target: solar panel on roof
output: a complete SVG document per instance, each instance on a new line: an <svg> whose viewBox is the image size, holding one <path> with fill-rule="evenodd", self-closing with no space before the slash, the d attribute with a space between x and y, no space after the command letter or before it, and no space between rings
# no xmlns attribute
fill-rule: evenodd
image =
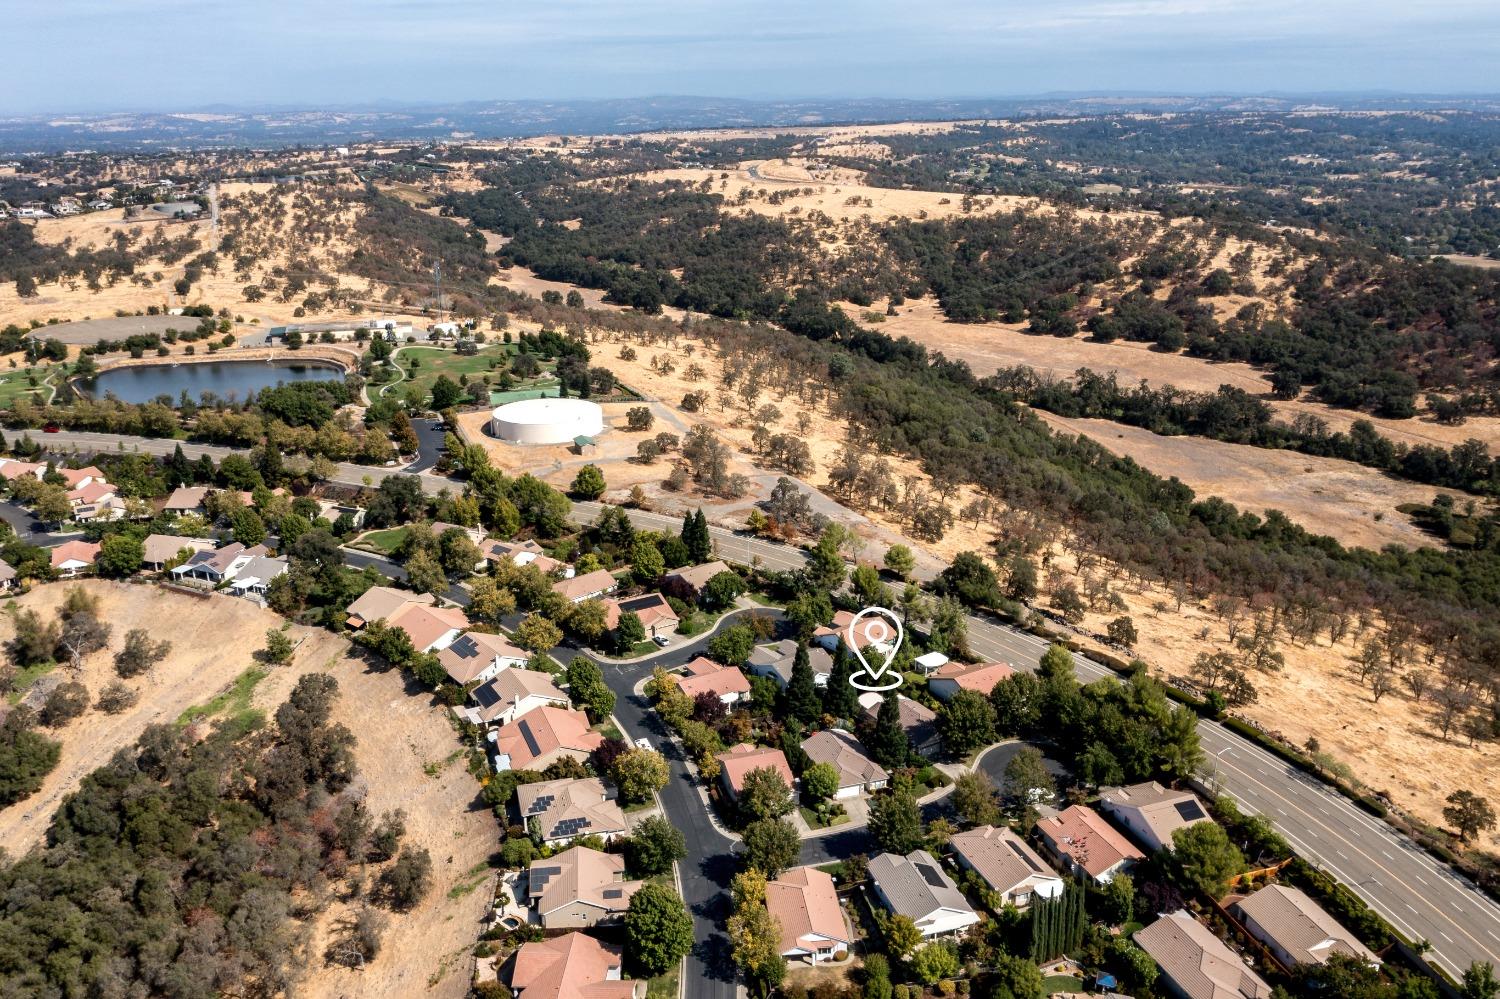
<svg viewBox="0 0 1500 999"><path fill-rule="evenodd" d="M541 750L532 732L529 724L523 720L520 724L521 734L533 758L541 756Z"/></svg>
<svg viewBox="0 0 1500 999"><path fill-rule="evenodd" d="M1180 817L1185 821L1190 822L1205 818L1205 814L1196 799L1191 799L1174 804L1174 806Z"/></svg>
<svg viewBox="0 0 1500 999"><path fill-rule="evenodd" d="M602 897L605 899L618 899L623 897L623 891L619 889L607 889L602 892Z"/></svg>
<svg viewBox="0 0 1500 999"><path fill-rule="evenodd" d="M931 887L938 888L946 886L940 873L934 868L925 864L914 864L917 870Z"/></svg>
<svg viewBox="0 0 1500 999"><path fill-rule="evenodd" d="M538 797L532 804L529 814L537 814L550 808L556 797L551 794L547 794Z"/></svg>

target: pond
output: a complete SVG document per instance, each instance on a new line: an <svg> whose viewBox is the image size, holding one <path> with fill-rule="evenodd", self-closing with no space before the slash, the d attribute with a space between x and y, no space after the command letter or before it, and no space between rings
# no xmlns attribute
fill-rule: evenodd
<svg viewBox="0 0 1500 999"><path fill-rule="evenodd" d="M243 401L265 388L296 381L340 381L345 377L342 369L332 365L303 362L296 363L238 360L175 363L120 367L104 371L90 382L82 383L84 390L96 399L111 396L128 403L144 403L164 395L176 402L184 391L193 399L201 399L209 393L226 400Z"/></svg>

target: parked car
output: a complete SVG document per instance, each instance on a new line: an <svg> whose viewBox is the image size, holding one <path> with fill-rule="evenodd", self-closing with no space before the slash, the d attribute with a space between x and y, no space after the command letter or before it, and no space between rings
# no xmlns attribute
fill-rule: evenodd
<svg viewBox="0 0 1500 999"><path fill-rule="evenodd" d="M655 636L652 641L658 646L664 648L670 645L670 637L662 635L664 636Z"/></svg>
<svg viewBox="0 0 1500 999"><path fill-rule="evenodd" d="M651 750L652 748L651 744L647 738L642 737L635 740L635 745L638 749Z"/></svg>

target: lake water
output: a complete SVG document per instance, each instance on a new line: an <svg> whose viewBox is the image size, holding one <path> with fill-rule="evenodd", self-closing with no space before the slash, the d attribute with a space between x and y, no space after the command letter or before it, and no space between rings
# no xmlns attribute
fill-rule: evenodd
<svg viewBox="0 0 1500 999"><path fill-rule="evenodd" d="M126 403L144 403L165 395L176 402L184 390L194 399L201 399L205 393L212 393L222 399L245 400L265 388L296 381L342 381L345 373L339 368L329 365L301 363L293 364L258 361L215 361L190 363L134 366L117 368L101 372L85 389L96 399L111 395Z"/></svg>

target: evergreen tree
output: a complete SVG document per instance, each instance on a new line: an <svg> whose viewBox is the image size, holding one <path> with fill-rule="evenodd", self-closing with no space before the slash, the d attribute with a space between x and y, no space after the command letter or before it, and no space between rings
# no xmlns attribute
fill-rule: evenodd
<svg viewBox="0 0 1500 999"><path fill-rule="evenodd" d="M890 691L885 694L868 747L873 758L888 770L904 766L912 754L909 737L900 722L900 709L895 691Z"/></svg>
<svg viewBox="0 0 1500 999"><path fill-rule="evenodd" d="M815 684L815 680L810 664L810 658L806 645L799 643L786 693L786 707L789 716L804 724L811 724L819 719L823 706Z"/></svg>
<svg viewBox="0 0 1500 999"><path fill-rule="evenodd" d="M173 489L193 483L195 479L193 465L185 455L179 442L175 447L174 452L166 464L166 478L168 487Z"/></svg>
<svg viewBox="0 0 1500 999"><path fill-rule="evenodd" d="M920 812L914 798L907 791L893 791L875 797L870 804L869 830L876 844L881 850L904 855L922 846L924 835Z"/></svg>
<svg viewBox="0 0 1500 999"><path fill-rule="evenodd" d="M692 563L699 564L709 561L713 555L713 548L705 515L700 507L696 512L685 514L680 538L687 549Z"/></svg>
<svg viewBox="0 0 1500 999"><path fill-rule="evenodd" d="M829 679L823 693L823 709L825 713L836 718L852 719L856 716L859 707L856 689L850 685L849 680L852 671L849 658L841 642L834 657L834 665Z"/></svg>

